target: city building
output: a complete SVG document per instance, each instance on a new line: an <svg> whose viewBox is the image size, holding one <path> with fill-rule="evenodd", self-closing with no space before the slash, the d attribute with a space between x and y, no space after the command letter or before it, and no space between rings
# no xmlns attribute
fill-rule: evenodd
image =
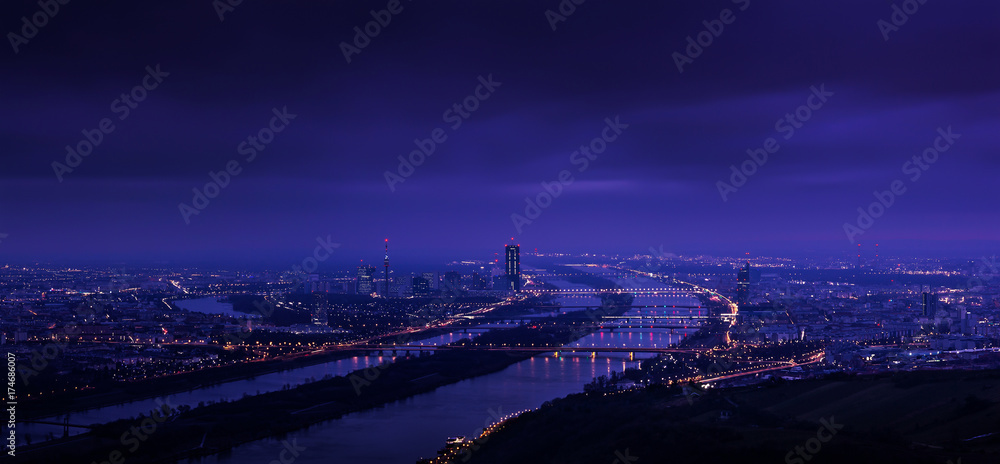
<svg viewBox="0 0 1000 464"><path fill-rule="evenodd" d="M385 275L385 285L384 289L385 297L388 297L390 294L390 281L389 260L388 243L388 239L385 239L385 255L384 259Z"/></svg>
<svg viewBox="0 0 1000 464"><path fill-rule="evenodd" d="M938 296L934 293L925 292L921 295L923 296L922 306L923 312L923 316L930 318L935 316L937 309Z"/></svg>
<svg viewBox="0 0 1000 464"><path fill-rule="evenodd" d="M739 270L737 278L736 299L736 304L742 307L749 304L750 296L750 264L748 260L744 267Z"/></svg>
<svg viewBox="0 0 1000 464"><path fill-rule="evenodd" d="M520 277L521 273L520 266L519 245L507 245L505 250L506 258L506 276L509 289L516 293L520 291L521 286Z"/></svg>
<svg viewBox="0 0 1000 464"><path fill-rule="evenodd" d="M313 308L311 316L311 320L312 324L322 326L328 325L328 309L327 305L323 304L318 304Z"/></svg>
<svg viewBox="0 0 1000 464"><path fill-rule="evenodd" d="M374 266L368 265L359 266L357 272L357 294L370 295L375 292L375 281L374 281L376 269Z"/></svg>
<svg viewBox="0 0 1000 464"><path fill-rule="evenodd" d="M461 273L454 271L447 271L444 276L444 284L447 289L461 289Z"/></svg>
<svg viewBox="0 0 1000 464"><path fill-rule="evenodd" d="M472 277L472 288L475 290L487 290L492 289L491 280L486 277L485 272L473 272Z"/></svg>
<svg viewBox="0 0 1000 464"><path fill-rule="evenodd" d="M405 275L403 276L396 276L391 278L387 296L396 297L406 297L412 295L412 275Z"/></svg>
<svg viewBox="0 0 1000 464"><path fill-rule="evenodd" d="M414 276L412 279L412 287L413 295L417 297L425 297L430 296L431 287L430 286L430 282L422 275L418 276Z"/></svg>
<svg viewBox="0 0 1000 464"><path fill-rule="evenodd" d="M429 286L431 290L435 290L439 289L439 277L438 272L434 271L429 272L422 272L421 275L423 279L427 280Z"/></svg>

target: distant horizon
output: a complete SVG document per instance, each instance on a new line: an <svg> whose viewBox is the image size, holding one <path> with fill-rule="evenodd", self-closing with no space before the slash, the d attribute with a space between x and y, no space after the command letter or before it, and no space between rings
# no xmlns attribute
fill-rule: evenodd
<svg viewBox="0 0 1000 464"><path fill-rule="evenodd" d="M134 267L190 267L257 271L289 269L307 256L307 252L297 256L290 252L257 257L243 255L239 257L158 257L154 256L52 257L37 259L10 257L0 257L0 265L26 266L39 265L97 267L111 266ZM752 261L761 258L781 258L797 260L853 260L858 250L856 246L835 250L804 249L783 253L767 250L747 255L747 251L727 250L675 250L657 245L653 249L665 256L675 255L679 258L709 257L739 260L748 258ZM993 248L985 246L977 247L895 249L889 244L879 244L879 256L884 259L912 258L917 259L937 259L954 261L980 259L1000 255L1000 243ZM454 252L450 257L435 254L413 255L406 250L390 249L390 263L393 270L404 268L409 272L436 266L443 268L455 262L469 261L492 262L494 257L485 252L479 254ZM363 264L375 265L382 273L382 254L376 250L369 250L366 257L362 258L358 250L353 250L342 244L333 255L319 263L319 272L333 272L354 269ZM539 255L561 254L581 257L587 255L626 259L633 256L653 255L649 248L618 252L593 250L580 251L538 250ZM875 258L875 246L862 244L862 260L868 263ZM523 259L528 265L535 250L522 246ZM499 248L495 256L502 268L503 249Z"/></svg>

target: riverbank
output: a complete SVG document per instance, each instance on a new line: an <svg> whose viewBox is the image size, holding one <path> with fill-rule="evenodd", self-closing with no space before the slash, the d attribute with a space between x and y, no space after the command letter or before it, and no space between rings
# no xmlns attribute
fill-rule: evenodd
<svg viewBox="0 0 1000 464"><path fill-rule="evenodd" d="M470 464L492 464L516 462L602 464L610 462L720 462L735 463L786 462L883 464L888 462L941 464L946 462L995 463L1000 457L1000 437L994 433L1000 412L1000 370L916 372L866 378L841 375L824 380L773 382L760 387L715 390L690 402L679 387L652 387L621 392L571 395L511 420L470 453Z"/></svg>
<svg viewBox="0 0 1000 464"><path fill-rule="evenodd" d="M98 393L79 391L37 400L22 401L23 412L19 411L22 419L29 420L97 408L168 395L228 382L249 379L262 375L330 362L363 354L361 351L336 351L289 359L269 360L218 367L120 384L112 389Z"/></svg>
<svg viewBox="0 0 1000 464"><path fill-rule="evenodd" d="M175 415L154 429L156 439L143 443L128 455L128 463L174 462L180 459L219 452L243 443L290 432L316 423L338 418L346 414L380 406L466 379L499 371L514 363L530 358L530 354L504 353L470 349L443 352L432 356L420 356L399 360L394 363L355 372L350 375L306 384L294 389L267 393L235 401L210 405ZM112 452L121 451L125 442L119 439L142 421L123 420L102 425L89 434L51 442L35 448L23 446L18 452L23 463L65 462L85 456L89 460L104 461Z"/></svg>
<svg viewBox="0 0 1000 464"><path fill-rule="evenodd" d="M263 375L311 366L367 354L369 352L360 350L352 351L339 350L264 361L257 361L153 378L135 382L119 383L112 388L98 393L91 391L74 391L37 400L22 400L23 411L18 411L23 420L31 420L80 411L116 405L139 400L154 398L219 384L248 379ZM455 330L451 328L430 328L406 335L409 340L420 340L445 334ZM395 340L396 336L385 336L374 340L373 343L388 342Z"/></svg>

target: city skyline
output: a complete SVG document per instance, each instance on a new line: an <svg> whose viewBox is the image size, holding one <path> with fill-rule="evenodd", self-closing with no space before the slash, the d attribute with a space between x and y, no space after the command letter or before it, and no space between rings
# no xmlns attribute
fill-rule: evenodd
<svg viewBox="0 0 1000 464"><path fill-rule="evenodd" d="M619 464L675 462L996 464L1000 455L1000 263L1000 215L996 206L1000 116L1000 1L971 0L622 2L593 0L254 2L235 0L180 2L13 0L0 4L0 101L0 342L6 355L4 453L22 464L148 463Z"/></svg>

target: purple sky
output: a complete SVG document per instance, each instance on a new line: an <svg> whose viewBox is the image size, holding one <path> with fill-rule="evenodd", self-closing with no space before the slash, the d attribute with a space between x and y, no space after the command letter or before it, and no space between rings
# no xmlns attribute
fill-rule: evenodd
<svg viewBox="0 0 1000 464"><path fill-rule="evenodd" d="M558 9L559 1L402 1L402 9L348 64L340 48L387 2L244 2L220 20L210 0L145 6L132 2L68 3L26 42L0 50L0 91L4 108L0 130L0 260L60 258L294 260L311 254L318 235L342 244L330 262L379 261L385 236L399 259L491 258L511 236L528 251L644 252L651 246L674 252L847 253L854 248L843 228L897 179L907 188L857 240L880 244L885 254L930 250L975 253L996 251L1000 221L997 211L1000 39L998 2L929 0L886 40L877 23L893 15L890 1L793 2L735 1L679 2L587 1L552 29L544 11ZM771 136L781 147L724 202L717 185ZM448 138L392 192L384 176L438 127ZM78 166L58 180L52 162L66 162L66 145L78 143L106 117L116 126ZM673 57L727 7L736 19L679 73ZM242 169L199 214L185 218L178 209L233 159ZM525 214L525 196L536 196L568 169L574 180L519 234L510 215ZM270 123L275 107L296 115L250 163L238 146ZM142 82L150 65L170 74L122 120L113 100ZM903 164L934 144L940 127L962 136L914 181ZM581 172L572 152L602 134L607 117L629 125ZM819 85L833 93L787 140L774 123L799 108ZM456 130L443 113L469 96L490 75L500 84ZM35 1L3 3L2 31L21 34L21 17L41 11Z"/></svg>

